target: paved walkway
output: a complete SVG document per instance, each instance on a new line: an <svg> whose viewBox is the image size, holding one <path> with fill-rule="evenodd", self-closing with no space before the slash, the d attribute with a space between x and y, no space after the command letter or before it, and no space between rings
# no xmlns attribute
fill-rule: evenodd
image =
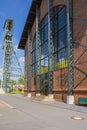
<svg viewBox="0 0 87 130"><path fill-rule="evenodd" d="M65 109L69 109L73 111L79 111L77 112L87 113L87 106L83 106L75 105L70 105L63 102L56 102L55 100L55 102L50 105L52 105L56 107L64 108Z"/></svg>
<svg viewBox="0 0 87 130"><path fill-rule="evenodd" d="M3 105L0 101L0 107L1 109L4 105L4 103Z"/></svg>
<svg viewBox="0 0 87 130"><path fill-rule="evenodd" d="M26 97L25 97L22 95L13 95L18 97L25 98L27 100L31 100L31 101L40 103L53 106L53 107L57 107L65 109L68 109L74 111L85 113L87 113L87 106L83 106L72 104L74 105L63 103L65 102L51 101L44 101L37 98L32 98L34 99Z"/></svg>

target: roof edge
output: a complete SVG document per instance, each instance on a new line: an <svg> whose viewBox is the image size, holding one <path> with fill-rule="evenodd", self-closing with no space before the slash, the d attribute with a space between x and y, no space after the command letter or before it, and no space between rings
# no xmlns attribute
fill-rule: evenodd
<svg viewBox="0 0 87 130"><path fill-rule="evenodd" d="M30 29L32 28L36 15L36 8L35 8L37 4L39 7L40 7L42 0L33 0L31 4L30 11L29 9L28 15L26 19L26 20L23 30L20 40L19 45L18 43L18 48L21 49L23 49L24 51L26 43L28 36L28 29L32 30Z"/></svg>

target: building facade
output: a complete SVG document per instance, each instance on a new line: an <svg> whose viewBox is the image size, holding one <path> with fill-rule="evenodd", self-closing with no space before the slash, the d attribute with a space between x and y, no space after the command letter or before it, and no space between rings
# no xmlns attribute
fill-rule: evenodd
<svg viewBox="0 0 87 130"><path fill-rule="evenodd" d="M29 92L32 96L39 94L48 96L53 94L53 98L59 101L62 101L67 102L67 97L69 96L73 96L74 98L74 102L78 104L78 98L81 97L87 97L87 59L86 61L87 53L87 12L86 14L87 10L86 4L87 6L87 1L85 0L33 0L31 6L26 22L24 28L19 45L19 49L24 49L25 53L25 90L24 94L26 97Z"/></svg>

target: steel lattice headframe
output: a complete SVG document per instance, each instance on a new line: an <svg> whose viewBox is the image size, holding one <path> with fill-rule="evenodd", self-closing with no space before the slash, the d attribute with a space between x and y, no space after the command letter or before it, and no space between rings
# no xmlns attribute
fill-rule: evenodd
<svg viewBox="0 0 87 130"><path fill-rule="evenodd" d="M5 22L3 29L3 43L2 47L3 51L3 61L2 68L3 66L2 71L2 82L1 87L6 91L8 91L9 90L11 86L10 87L10 82L13 76L14 79L16 79L21 76L22 76L22 70L20 66L20 62L19 64L18 59L15 51L14 46L12 43L13 29L13 20L11 19L7 19Z"/></svg>

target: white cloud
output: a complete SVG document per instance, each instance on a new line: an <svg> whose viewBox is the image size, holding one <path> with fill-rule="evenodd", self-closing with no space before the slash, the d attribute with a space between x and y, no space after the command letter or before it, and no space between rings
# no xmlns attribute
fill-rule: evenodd
<svg viewBox="0 0 87 130"><path fill-rule="evenodd" d="M24 57L20 57L19 60L19 62L24 62Z"/></svg>

